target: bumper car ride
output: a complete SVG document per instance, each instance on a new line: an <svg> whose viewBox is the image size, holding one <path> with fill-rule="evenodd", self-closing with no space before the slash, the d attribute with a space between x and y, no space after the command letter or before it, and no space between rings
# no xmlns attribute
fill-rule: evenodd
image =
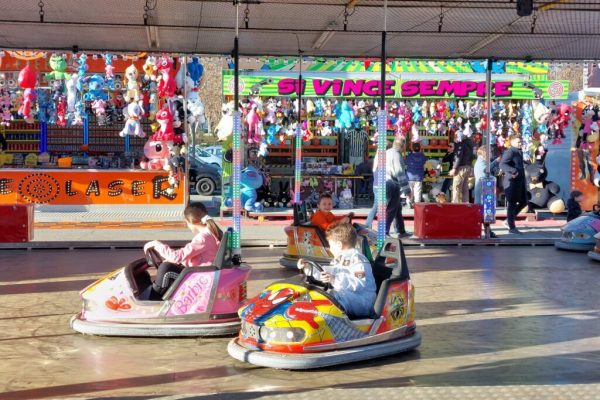
<svg viewBox="0 0 600 400"><path fill-rule="evenodd" d="M595 245L592 250L591 250L587 253L590 258L596 261L600 261L600 233L599 233L594 236L595 241Z"/></svg>
<svg viewBox="0 0 600 400"><path fill-rule="evenodd" d="M397 239L388 239L373 265L373 270L378 292L372 315L366 318L350 319L330 293L328 285L315 280L307 271L304 278L271 285L241 308L239 312L242 322L239 336L228 343L228 352L235 359L260 366L284 369L312 369L376 358L410 350L420 345L421 337L417 331L414 319L414 288L411 282L402 245ZM317 264L311 263L314 268L319 268Z"/></svg>
<svg viewBox="0 0 600 400"><path fill-rule="evenodd" d="M85 334L113 336L151 336L155 337L176 336L213 336L233 334L239 331L240 323L237 311L242 301L246 301L246 281L251 267L244 264L234 265L227 250L229 232L225 232L215 262L215 266L185 268L163 296L157 300L149 300L147 294L152 283L148 269L156 266L160 261L153 252L148 252L146 259L139 259L110 273L84 289L80 293L83 300L83 309L72 318L70 324L75 331Z"/></svg>
<svg viewBox="0 0 600 400"><path fill-rule="evenodd" d="M593 249L596 241L594 237L600 230L600 216L595 212L589 212L567 223L561 230L561 238L554 243L556 248L563 250L586 252Z"/></svg>
<svg viewBox="0 0 600 400"><path fill-rule="evenodd" d="M294 205L294 219L293 224L284 228L287 240L287 250L279 261L282 266L289 268L297 268L297 263L300 258L320 264L328 264L334 258L328 248L329 246L325 234L321 228L311 224L306 212L304 204L300 205ZM360 250L370 261L377 250L377 233L369 229L364 225L353 223L359 236L357 246L360 246Z"/></svg>

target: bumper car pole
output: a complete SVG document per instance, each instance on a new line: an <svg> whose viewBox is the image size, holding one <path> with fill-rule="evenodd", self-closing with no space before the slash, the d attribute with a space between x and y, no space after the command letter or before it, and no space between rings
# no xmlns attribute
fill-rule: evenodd
<svg viewBox="0 0 600 400"><path fill-rule="evenodd" d="M381 38L381 68L380 105L377 122L378 139L377 146L377 163L378 167L376 173L375 181L378 187L376 199L378 205L377 218L378 222L377 237L377 245L379 249L383 246L386 236L386 187L385 183L386 163L387 116L385 108L385 99L386 61L386 42L387 20L387 0L384 0L384 27Z"/></svg>
<svg viewBox="0 0 600 400"><path fill-rule="evenodd" d="M233 135L232 146L233 154L232 177L231 186L232 184L232 214L233 224L232 249L234 257L240 258L241 254L241 242L240 238L241 230L241 193L240 189L241 169L242 158L241 157L241 114L239 110L239 2L235 0L236 10L236 22L234 44L234 104L233 125Z"/></svg>

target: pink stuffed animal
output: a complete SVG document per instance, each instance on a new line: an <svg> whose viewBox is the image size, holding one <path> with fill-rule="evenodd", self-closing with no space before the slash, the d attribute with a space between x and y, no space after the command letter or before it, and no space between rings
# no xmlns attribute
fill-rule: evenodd
<svg viewBox="0 0 600 400"><path fill-rule="evenodd" d="M169 163L170 151L168 145L165 141L155 140L150 140L145 143L144 148L144 154L148 161L144 161L140 162L140 166L142 169L153 170L169 170L170 165Z"/></svg>
<svg viewBox="0 0 600 400"><path fill-rule="evenodd" d="M161 57L158 61L157 70L160 75L158 84L157 91L159 97L165 97L169 98L173 97L176 89L176 83L175 79L173 75L173 60L169 57Z"/></svg>
<svg viewBox="0 0 600 400"><path fill-rule="evenodd" d="M156 115L156 120L160 126L159 130L152 136L152 140L157 141L168 141L173 142L175 138L175 133L173 127L173 114L168 106L164 106Z"/></svg>
<svg viewBox="0 0 600 400"><path fill-rule="evenodd" d="M260 131L259 126L260 118L257 113L257 104L253 103L251 106L249 111L246 117L246 122L248 126L248 143L260 143L261 140L260 135Z"/></svg>

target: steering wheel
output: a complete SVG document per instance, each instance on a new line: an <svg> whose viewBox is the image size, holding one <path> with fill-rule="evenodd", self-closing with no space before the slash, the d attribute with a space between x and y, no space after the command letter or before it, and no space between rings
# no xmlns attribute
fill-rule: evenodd
<svg viewBox="0 0 600 400"><path fill-rule="evenodd" d="M149 248L147 251L145 256L147 264L151 267L158 268L158 266L162 263L162 259L158 252L153 248Z"/></svg>
<svg viewBox="0 0 600 400"><path fill-rule="evenodd" d="M304 263L310 266L310 273L308 273L308 269L306 266L302 268L302 271L305 276L305 282L309 284L313 284L314 285L323 287L326 291L333 288L331 284L320 281L313 277L313 270L315 269L322 273L325 272L321 266L315 262L310 260L304 260Z"/></svg>

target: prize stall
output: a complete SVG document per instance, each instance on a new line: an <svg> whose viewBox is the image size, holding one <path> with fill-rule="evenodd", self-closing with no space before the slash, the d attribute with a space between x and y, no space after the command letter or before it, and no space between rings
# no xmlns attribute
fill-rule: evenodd
<svg viewBox="0 0 600 400"><path fill-rule="evenodd" d="M185 160L188 122L204 116L197 89L203 72L199 59L167 55L94 53L68 53L1 51L0 56L0 95L1 117L0 134L5 144L0 155L0 203L70 207L105 205L170 206L181 208L186 204L186 187Z"/></svg>
<svg viewBox="0 0 600 400"><path fill-rule="evenodd" d="M314 207L320 193L327 191L332 194L336 205L341 208L370 207L372 199L372 159L376 151L377 113L379 109L380 63L361 60L309 60L299 82L296 62L284 62L269 59L259 71L240 71L239 84L245 163L263 174L262 184L257 184L245 207L250 213L267 216L291 205L293 182L299 168L301 173L300 200ZM434 201L451 165L441 162L458 128L472 138L476 146L481 146L487 123L485 96L486 91L485 72L481 62L390 61L385 85L388 141L397 136L406 136L410 143L419 143L427 159L423 201ZM507 146L509 134L519 133L523 136L529 160L543 162L544 153L549 144L565 141L570 109L561 105L568 95L568 81L552 81L547 79L548 63L535 63L500 62L494 64L490 126L497 155ZM233 112L233 74L227 70L223 72L224 116L217 129L219 136L225 139L230 135L230 124L224 123ZM301 130L301 155L297 160L294 143L296 130ZM297 97L300 92L302 99L299 115Z"/></svg>

